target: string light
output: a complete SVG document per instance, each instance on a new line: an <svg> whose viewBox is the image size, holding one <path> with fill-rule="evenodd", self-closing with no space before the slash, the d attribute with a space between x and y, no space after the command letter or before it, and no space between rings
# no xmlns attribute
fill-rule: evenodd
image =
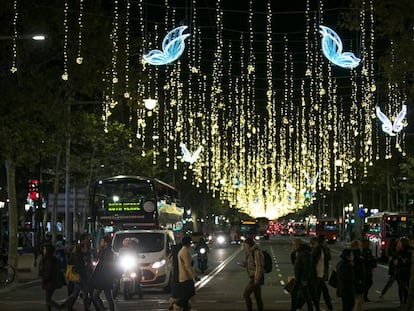
<svg viewBox="0 0 414 311"><path fill-rule="evenodd" d="M13 23L13 28L12 47L12 65L10 69L11 73L16 73L17 71L17 41L18 33L17 29L18 13L18 0L14 0L13 7L14 12Z"/></svg>
<svg viewBox="0 0 414 311"><path fill-rule="evenodd" d="M64 17L63 21L64 35L63 52L64 64L63 72L62 77L61 75L62 80L66 81L69 79L68 70L68 50L67 52L68 46L68 14L69 4L68 6L69 1L65 0L64 5Z"/></svg>
<svg viewBox="0 0 414 311"><path fill-rule="evenodd" d="M79 0L79 12L78 23L79 27L78 38L78 51L76 61L76 63L80 65L83 63L83 59L81 51L82 49L82 41L83 21L83 16L84 4L84 0Z"/></svg>

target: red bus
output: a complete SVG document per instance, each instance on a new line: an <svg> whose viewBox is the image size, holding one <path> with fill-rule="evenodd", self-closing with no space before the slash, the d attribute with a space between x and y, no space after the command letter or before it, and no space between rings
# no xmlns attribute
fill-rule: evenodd
<svg viewBox="0 0 414 311"><path fill-rule="evenodd" d="M326 218L322 219L319 219L316 224L316 235L320 235L323 234L326 238L328 243L335 243L337 240L339 234L338 233L338 223L336 218Z"/></svg>
<svg viewBox="0 0 414 311"><path fill-rule="evenodd" d="M389 256L389 248L392 241L401 237L414 238L414 215L406 213L379 213L374 215L373 215L366 218L364 226L364 235L369 240L372 253L377 258L381 260L387 260Z"/></svg>

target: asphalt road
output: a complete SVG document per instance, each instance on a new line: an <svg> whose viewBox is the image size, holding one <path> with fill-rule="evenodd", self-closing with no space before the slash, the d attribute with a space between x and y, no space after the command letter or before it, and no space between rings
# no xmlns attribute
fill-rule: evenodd
<svg viewBox="0 0 414 311"><path fill-rule="evenodd" d="M245 269L236 264L244 260L243 247L236 245L232 245L224 247L217 247L213 245L209 257L209 268L202 276L201 281L196 284L197 292L192 302L194 310L203 311L241 311L246 309L242 295L244 287L248 280ZM265 276L265 285L261 288L266 311L281 310L290 310L290 295L283 288L289 276L293 275L293 270L290 260L290 250L292 237L282 237L276 236L267 241L260 241L261 248L267 249L272 256L274 263L273 271ZM44 301L44 293L41 288L39 280L23 284L15 283L6 288L0 288L0 310L4 311L15 310L45 310ZM382 301L378 300L379 294L388 277L388 270L386 266L379 265L374 274L374 284L369 295L372 302L368 302L363 305L363 310L397 310L399 305L397 287L395 283ZM126 301L120 295L115 302L118 311L141 310L150 311L167 310L169 295L158 289L145 289L143 300L136 297ZM345 245L341 243L330 245L333 257L331 266L336 266L340 252ZM340 299L336 297L334 288L330 288L335 310L341 310ZM63 301L66 296L66 287L56 291L55 297L56 301ZM84 309L79 298L75 307L78 311ZM322 298L321 308L325 308Z"/></svg>

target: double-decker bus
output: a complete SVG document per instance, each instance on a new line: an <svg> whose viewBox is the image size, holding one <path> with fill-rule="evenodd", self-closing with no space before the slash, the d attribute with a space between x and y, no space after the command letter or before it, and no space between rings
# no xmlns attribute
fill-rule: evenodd
<svg viewBox="0 0 414 311"><path fill-rule="evenodd" d="M364 226L364 235L369 240L371 251L375 257L381 260L387 260L389 256L389 248L392 241L402 237L410 238L414 237L414 215L406 213L389 213L386 212L373 215L366 218Z"/></svg>
<svg viewBox="0 0 414 311"><path fill-rule="evenodd" d="M184 210L180 203L178 191L172 186L158 179L138 176L130 176L120 175L99 180L95 183L91 196L91 231L98 240L101 234L112 234L118 230L133 229L170 229L177 231L181 229Z"/></svg>
<svg viewBox="0 0 414 311"><path fill-rule="evenodd" d="M320 235L323 234L327 240L328 243L334 243L337 241L338 235L338 223L336 218L321 218L323 219L318 219L316 223L316 235Z"/></svg>

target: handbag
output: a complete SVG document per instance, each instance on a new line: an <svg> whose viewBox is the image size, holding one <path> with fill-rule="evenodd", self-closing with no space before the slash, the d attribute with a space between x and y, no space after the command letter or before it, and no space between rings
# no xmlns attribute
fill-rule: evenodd
<svg viewBox="0 0 414 311"><path fill-rule="evenodd" d="M332 270L331 274L328 281L328 284L334 288L338 287L337 286L337 274L336 270Z"/></svg>
<svg viewBox="0 0 414 311"><path fill-rule="evenodd" d="M80 275L74 271L74 266L68 264L66 268L66 274L65 274L67 279L72 282L78 282L80 279Z"/></svg>
<svg viewBox="0 0 414 311"><path fill-rule="evenodd" d="M288 280L288 282L284 287L285 290L290 293L292 292L295 285L295 278L290 278L290 280Z"/></svg>

